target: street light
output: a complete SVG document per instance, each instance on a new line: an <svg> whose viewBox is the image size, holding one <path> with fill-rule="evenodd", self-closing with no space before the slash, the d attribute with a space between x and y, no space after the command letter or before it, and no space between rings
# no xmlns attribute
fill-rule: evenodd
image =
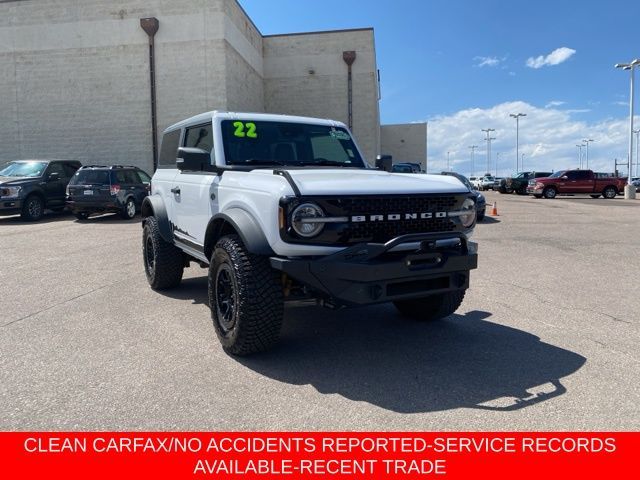
<svg viewBox="0 0 640 480"><path fill-rule="evenodd" d="M523 152L521 155L521 163L520 165L522 170L524 171L524 159L525 155Z"/></svg>
<svg viewBox="0 0 640 480"><path fill-rule="evenodd" d="M447 171L450 171L450 151L447 151Z"/></svg>
<svg viewBox="0 0 640 480"><path fill-rule="evenodd" d="M518 173L518 169L519 147L519 118L527 115L523 113L519 113L517 114L510 114L510 118L511 117L516 119L516 173Z"/></svg>
<svg viewBox="0 0 640 480"><path fill-rule="evenodd" d="M578 168L581 169L582 167L582 148L586 145L582 144L577 144L576 147L578 147Z"/></svg>
<svg viewBox="0 0 640 480"><path fill-rule="evenodd" d="M586 146L586 168L588 171L589 167L589 143L595 141L592 139L583 139L582 142L584 142Z"/></svg>
<svg viewBox="0 0 640 480"><path fill-rule="evenodd" d="M475 158L474 157L475 149L479 147L477 145L473 145L468 147L471 151L471 172L470 176L474 176L474 162Z"/></svg>
<svg viewBox="0 0 640 480"><path fill-rule="evenodd" d="M498 168L499 158L502 152L497 152L496 155L495 171L495 175L497 178L498 174Z"/></svg>
<svg viewBox="0 0 640 480"><path fill-rule="evenodd" d="M632 131L636 134L636 177L640 177L640 146L639 139L640 129Z"/></svg>
<svg viewBox="0 0 640 480"><path fill-rule="evenodd" d="M482 129L480 130L486 133L487 149L487 173L490 173L491 148L491 141L497 139L495 138L490 137L490 132L494 132L496 130L494 129L488 128L490 129Z"/></svg>
<svg viewBox="0 0 640 480"><path fill-rule="evenodd" d="M629 126L629 141L628 164L628 181L625 187L625 199L635 199L635 187L631 184L632 178L633 152L633 133L634 129L633 127L634 105L634 71L636 66L640 65L640 59L636 59L627 64L616 64L614 68L619 68L630 71L630 90L629 109L630 113Z"/></svg>

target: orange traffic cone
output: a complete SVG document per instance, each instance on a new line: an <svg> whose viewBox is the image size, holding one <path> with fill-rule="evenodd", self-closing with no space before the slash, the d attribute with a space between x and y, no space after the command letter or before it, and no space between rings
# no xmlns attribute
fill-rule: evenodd
<svg viewBox="0 0 640 480"><path fill-rule="evenodd" d="M490 215L493 216L499 216L497 209L497 202L494 202L492 207Z"/></svg>

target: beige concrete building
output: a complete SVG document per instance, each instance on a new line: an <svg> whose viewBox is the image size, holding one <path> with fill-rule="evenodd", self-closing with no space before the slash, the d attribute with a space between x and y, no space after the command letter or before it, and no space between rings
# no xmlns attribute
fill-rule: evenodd
<svg viewBox="0 0 640 480"><path fill-rule="evenodd" d="M156 17L160 27L155 37L155 69L158 132L174 122L201 112L215 109L295 114L333 118L348 123L348 67L343 58L344 51L355 51L356 57L352 67L352 127L360 146L371 163L380 151L379 90L373 29L365 29L263 36L236 0L0 0L0 161L22 158L72 158L87 163L128 163L151 171L153 161L148 37L139 24L141 18Z"/></svg>
<svg viewBox="0 0 640 480"><path fill-rule="evenodd" d="M420 163L422 171L427 171L427 122L420 122L418 123L396 124L382 125L380 131L380 150L382 154L392 155L394 164L403 162Z"/></svg>

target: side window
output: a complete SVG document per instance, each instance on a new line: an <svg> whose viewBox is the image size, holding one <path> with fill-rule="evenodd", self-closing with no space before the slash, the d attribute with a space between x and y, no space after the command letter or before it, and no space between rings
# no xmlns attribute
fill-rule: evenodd
<svg viewBox="0 0 640 480"><path fill-rule="evenodd" d="M213 144L212 125L210 124L186 128L184 147L199 148L208 152L212 152Z"/></svg>
<svg viewBox="0 0 640 480"><path fill-rule="evenodd" d="M136 172L139 178L139 181L142 183L150 183L151 181L151 179L148 174L141 170L137 170Z"/></svg>
<svg viewBox="0 0 640 480"><path fill-rule="evenodd" d="M63 167L61 163L51 163L47 172L47 176L53 173L57 173L58 174L60 178L66 178L67 176Z"/></svg>
<svg viewBox="0 0 640 480"><path fill-rule="evenodd" d="M179 129L167 133L163 136L158 164L159 168L175 168L177 152L181 132Z"/></svg>
<svg viewBox="0 0 640 480"><path fill-rule="evenodd" d="M127 184L136 184L140 183L139 179L134 170L126 170L122 173L124 173L125 180Z"/></svg>
<svg viewBox="0 0 640 480"><path fill-rule="evenodd" d="M577 180L586 180L590 179L590 175L588 171L580 171L578 172L577 173Z"/></svg>
<svg viewBox="0 0 640 480"><path fill-rule="evenodd" d="M578 179L577 174L579 173L575 171L570 171L565 174L569 180L573 181Z"/></svg>
<svg viewBox="0 0 640 480"><path fill-rule="evenodd" d="M65 178L71 178L76 172L78 168L77 166L70 164L63 164L63 168L65 172Z"/></svg>
<svg viewBox="0 0 640 480"><path fill-rule="evenodd" d="M115 174L116 183L120 184L124 184L128 183L125 174L125 172L121 170L119 170L114 172Z"/></svg>

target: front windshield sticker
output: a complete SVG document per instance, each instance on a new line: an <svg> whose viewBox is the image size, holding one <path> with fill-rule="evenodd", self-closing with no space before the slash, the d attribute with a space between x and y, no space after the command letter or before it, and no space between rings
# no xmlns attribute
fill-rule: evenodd
<svg viewBox="0 0 640 480"><path fill-rule="evenodd" d="M331 130L330 132L330 136L339 140L350 140L350 137L348 133L344 131L340 130Z"/></svg>
<svg viewBox="0 0 640 480"><path fill-rule="evenodd" d="M234 129L235 127L234 136L242 138L244 137L253 138L257 138L258 136L256 131L256 127L255 123L251 122L243 122L237 121L233 123Z"/></svg>

